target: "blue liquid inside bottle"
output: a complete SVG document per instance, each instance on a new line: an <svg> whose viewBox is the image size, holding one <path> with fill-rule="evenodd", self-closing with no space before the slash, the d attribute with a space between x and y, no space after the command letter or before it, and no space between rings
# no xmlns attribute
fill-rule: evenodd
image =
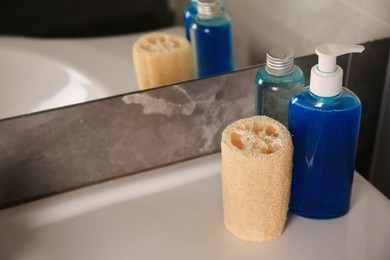
<svg viewBox="0 0 390 260"><path fill-rule="evenodd" d="M191 0L187 5L184 14L184 21L186 37L190 42L190 28L195 17L197 13L197 0Z"/></svg>
<svg viewBox="0 0 390 260"><path fill-rule="evenodd" d="M256 115L265 115L279 121L287 127L288 123L288 107L291 97L305 86L305 79L303 73L299 67L294 66L294 70L290 73L286 75L280 75L280 76L269 74L265 67L263 67L257 72L255 81L256 85Z"/></svg>
<svg viewBox="0 0 390 260"><path fill-rule="evenodd" d="M289 106L289 129L292 135L294 147L293 169L290 208L291 212L304 217L322 219L335 218L347 213L350 206L350 198L352 186L361 111L361 103L357 96L344 87L340 94L334 97L319 97L310 92L309 88L305 88L291 99Z"/></svg>
<svg viewBox="0 0 390 260"><path fill-rule="evenodd" d="M232 29L230 20L226 14L222 13L220 16L208 19L202 19L197 16L194 18L194 22L191 28L191 40L193 49L196 72L197 77L202 77L215 75L232 71L234 70L234 64L232 40Z"/></svg>

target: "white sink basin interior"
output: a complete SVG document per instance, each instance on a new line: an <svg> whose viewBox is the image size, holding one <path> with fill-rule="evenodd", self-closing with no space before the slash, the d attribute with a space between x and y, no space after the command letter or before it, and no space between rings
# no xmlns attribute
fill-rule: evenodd
<svg viewBox="0 0 390 260"><path fill-rule="evenodd" d="M67 64L42 54L36 53L23 49L0 46L0 84L1 88L0 113L1 118L68 105L82 102L110 95L110 91L102 86L95 78L73 68Z"/></svg>
<svg viewBox="0 0 390 260"><path fill-rule="evenodd" d="M260 244L245 242L234 237L224 228L222 212L222 197L220 181L220 154L212 155L74 191L20 206L0 211L0 259L38 259L42 260L51 259L63 260L70 259L258 259L389 259L388 242L390 238L390 202L358 174L355 174L351 211L341 218L330 220L312 220L291 215L288 219L285 231L278 240Z"/></svg>

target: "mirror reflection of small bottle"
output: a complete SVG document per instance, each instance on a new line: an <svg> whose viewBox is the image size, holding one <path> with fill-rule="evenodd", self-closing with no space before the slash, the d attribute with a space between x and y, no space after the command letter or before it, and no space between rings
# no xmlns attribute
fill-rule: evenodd
<svg viewBox="0 0 390 260"><path fill-rule="evenodd" d="M274 47L267 52L266 61L266 66L260 68L256 75L255 83L256 85L256 115L266 115L282 123L287 127L288 123L288 105L291 97L305 86L305 79L303 73L299 67L294 65L294 54L292 50L284 47Z"/></svg>
<svg viewBox="0 0 390 260"><path fill-rule="evenodd" d="M184 14L184 23L186 35L186 37L190 42L190 28L195 17L197 13L197 4L198 0L190 0L187 5Z"/></svg>
<svg viewBox="0 0 390 260"><path fill-rule="evenodd" d="M232 30L231 21L229 17L222 8L222 2L219 0L198 0L198 12L194 19L190 32L196 73L197 77L202 77L220 74L234 70L233 46L232 41Z"/></svg>

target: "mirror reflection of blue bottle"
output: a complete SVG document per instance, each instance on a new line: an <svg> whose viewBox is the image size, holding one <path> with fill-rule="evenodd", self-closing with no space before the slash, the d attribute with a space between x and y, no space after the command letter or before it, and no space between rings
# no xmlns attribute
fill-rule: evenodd
<svg viewBox="0 0 390 260"><path fill-rule="evenodd" d="M195 64L196 76L201 77L215 75L232 71L234 68L233 47L232 40L232 27L230 18L221 7L223 3L219 0L198 0L198 13L195 17L190 31L193 54Z"/></svg>
<svg viewBox="0 0 390 260"><path fill-rule="evenodd" d="M267 52L266 61L266 65L259 69L256 75L255 83L256 85L256 115L266 115L282 123L287 127L288 123L288 105L291 97L305 86L305 78L303 73L300 68L294 65L294 54L292 50L284 47L274 47Z"/></svg>
<svg viewBox="0 0 390 260"><path fill-rule="evenodd" d="M184 22L186 37L189 41L191 41L190 36L190 29L193 22L194 18L197 14L197 4L198 0L190 0L187 5L184 12ZM222 10L224 10L223 1L221 0L221 5Z"/></svg>
<svg viewBox="0 0 390 260"><path fill-rule="evenodd" d="M186 37L190 42L190 28L195 17L197 13L197 4L198 0L190 0L187 5L184 14L184 23L186 35Z"/></svg>

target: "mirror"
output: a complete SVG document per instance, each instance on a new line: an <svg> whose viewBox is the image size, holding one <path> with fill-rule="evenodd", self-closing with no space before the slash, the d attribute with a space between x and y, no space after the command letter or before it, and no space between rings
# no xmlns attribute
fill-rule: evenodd
<svg viewBox="0 0 390 260"><path fill-rule="evenodd" d="M0 3L0 35L1 33L0 53L3 63L0 67L0 78L4 79L6 75L11 75L11 81L22 76L17 72L11 70L3 56L22 49L15 57L10 57L18 64L34 64L38 61L34 57L35 53L27 53L20 40L6 46L2 40L11 38L26 41L26 47L39 46L50 53L40 53L38 58L39 66L30 66L37 69L41 68L45 71L43 81L51 91L44 90L45 94L56 95L61 92L63 86L69 86L74 81L91 83L92 89L98 90L96 95L80 91L83 98L79 99L71 92L67 98L76 103L118 94L138 91L132 64L131 49L133 42L146 32L157 30L168 31L184 34L183 23L183 14L187 1L179 0L126 1L122 0L106 1L83 1L68 0L54 1L27 1L25 5L5 3ZM296 57L314 53L315 45L332 42L359 43L390 36L390 21L385 6L378 2L367 3L357 0L312 1L308 0L277 1L255 0L238 1L234 0L223 0L226 11L232 20L235 63L237 69L264 63L266 50L272 46L281 45L294 49ZM1 92L4 99L0 103L5 104L5 100L9 101L7 107L29 103L35 108L46 109L61 105L55 102L49 102L51 106L41 106L31 99L40 91L33 91L27 95L25 91L17 88L17 84L11 84L8 90L4 90L4 82L0 81L2 87ZM53 78L47 78L55 75L61 76L58 91L53 88ZM60 54L64 57L54 65L50 65L54 58L50 55L55 52ZM36 111L37 110L17 111L11 115ZM99 70L86 71L82 66L88 66ZM79 58L80 62L76 64L72 63L72 57ZM43 74L38 71L30 70L35 76ZM16 94L11 101L7 93ZM19 84L29 88L28 81ZM14 36L33 36L34 38L16 37ZM64 72L64 64L70 67ZM59 99L64 100L61 95Z"/></svg>

